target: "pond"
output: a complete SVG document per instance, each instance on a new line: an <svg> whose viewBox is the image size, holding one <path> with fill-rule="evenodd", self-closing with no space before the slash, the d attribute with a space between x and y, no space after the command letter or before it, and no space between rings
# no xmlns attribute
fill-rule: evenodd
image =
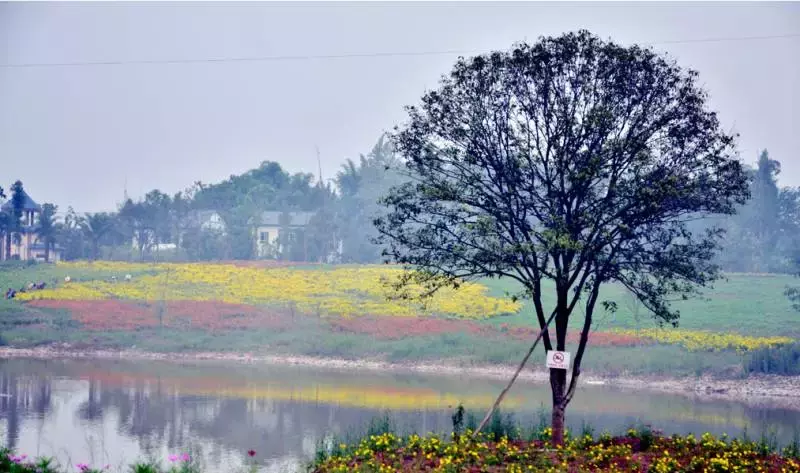
<svg viewBox="0 0 800 473"><path fill-rule="evenodd" d="M300 471L324 439L364 430L371 420L387 414L399 431L449 432L452 427L450 416L459 403L482 415L503 387L502 382L454 377L324 371L305 368L241 364L98 360L44 360L10 359L0 361L0 432L4 444L24 454L54 456L63 466L82 462L122 471L125 465L138 459L153 458L164 461L170 453L192 452L208 472L233 471L245 464L248 450L253 449L263 472ZM598 433L606 429L615 434L635 424L650 424L668 433L704 433L740 435L746 430L752 438L771 432L781 443L790 441L800 421L800 411L765 406L753 407L740 403L657 393L616 390L608 387L583 386L568 410L568 425L577 430L588 424ZM547 385L519 383L509 395L503 407L525 426L538 424L550 402Z"/></svg>

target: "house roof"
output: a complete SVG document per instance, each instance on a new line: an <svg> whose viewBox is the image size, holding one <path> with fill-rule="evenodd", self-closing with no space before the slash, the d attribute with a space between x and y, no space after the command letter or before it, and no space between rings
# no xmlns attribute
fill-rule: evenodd
<svg viewBox="0 0 800 473"><path fill-rule="evenodd" d="M41 211L41 206L37 203L22 189L22 193L24 198L23 210L28 211ZM3 211L9 211L13 210L13 201L14 200L10 199L0 207Z"/></svg>
<svg viewBox="0 0 800 473"><path fill-rule="evenodd" d="M290 212L286 213L289 217L288 226L307 226L314 214L315 213L302 211L300 212ZM281 216L285 212L271 211L266 211L261 214L260 225L269 226L282 226Z"/></svg>

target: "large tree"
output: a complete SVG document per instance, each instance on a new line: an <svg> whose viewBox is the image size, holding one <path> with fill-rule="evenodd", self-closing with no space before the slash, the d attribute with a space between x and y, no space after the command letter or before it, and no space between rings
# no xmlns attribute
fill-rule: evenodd
<svg viewBox="0 0 800 473"><path fill-rule="evenodd" d="M616 281L633 293L660 323L678 324L679 314L669 303L673 297L687 297L719 276L712 259L721 231L690 232L686 222L710 214L729 214L748 197L747 176L735 155L735 138L722 131L716 115L707 109L707 93L698 86L698 73L682 69L672 60L640 46L623 47L583 31L539 40L535 45L518 44L511 50L459 60L437 89L426 93L418 106L408 107L409 120L395 131L395 142L414 180L391 189L383 201L391 213L375 222L390 259L416 269L401 281L421 284L430 290L478 277L506 277L521 284L521 296L531 297L541 329L554 317L555 331L544 332L542 340L546 350L566 350L567 328L572 317L583 317L569 383L566 369L551 369L553 442L563 443L564 411L574 396L597 304L613 309L613 301L598 301L602 284ZM551 313L543 306L542 279L555 281L556 302Z"/></svg>

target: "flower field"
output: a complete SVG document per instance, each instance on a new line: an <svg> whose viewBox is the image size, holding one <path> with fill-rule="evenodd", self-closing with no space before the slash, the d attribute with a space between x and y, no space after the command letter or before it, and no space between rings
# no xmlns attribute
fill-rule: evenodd
<svg viewBox="0 0 800 473"><path fill-rule="evenodd" d="M588 435L568 442L564 447L552 448L548 442L549 429L545 429L538 439L530 441L510 440L505 436L496 441L489 435L481 435L474 441L468 434L449 440L434 436L421 437L416 435L401 437L388 433L368 436L356 445L337 445L330 456L322 455L311 470L316 473L343 473L355 471L386 472L547 472L557 473L588 472L637 472L660 473L683 472L736 472L795 473L800 471L800 460L789 456L798 454L787 449L785 456L770 452L759 444L735 440L728 442L706 434L699 439L691 435L666 437L630 430L627 435L613 438L606 436L597 440Z"/></svg>
<svg viewBox="0 0 800 473"><path fill-rule="evenodd" d="M151 265L104 262L95 262L95 269L106 272L118 271L118 283L107 280L72 281L53 288L19 294L18 298L23 301L40 300L92 301L113 299L143 301L216 301L232 304L294 306L299 312L349 317L363 315L412 317L424 314L434 314L473 319L485 318L520 311L520 304L504 299L488 296L486 287L476 283L465 284L457 290L442 290L424 307L416 303L388 299L392 292L390 285L403 273L401 269L390 267L347 267L325 270L286 268L264 268L226 264L169 264ZM63 263L64 268L85 269L86 263ZM129 281L121 281L122 277L132 272L145 273Z"/></svg>
<svg viewBox="0 0 800 473"><path fill-rule="evenodd" d="M536 337L538 329L521 304L502 297L493 297L486 285L479 283L464 284L457 290L441 290L425 305L395 298L391 285L403 272L395 266L292 267L272 262L178 263L151 264L101 261L60 263L50 267L47 289L17 293L16 299L30 308L68 312L80 329L98 332L134 331L154 328L193 329L211 332L259 329L294 332L276 343L291 350L291 340L316 337L324 342L331 337L363 337L365 350L386 344L373 344L372 340L402 343L410 339L455 334L467 345L473 339L528 342ZM785 336L751 336L727 331L674 329L623 329L611 327L590 333L590 344L596 347L641 347L655 345L673 345L689 352L745 352L792 343L796 339ZM567 334L567 342L571 347L578 342L579 332L574 330ZM487 319L510 315L502 324ZM19 275L23 283L34 282Z"/></svg>

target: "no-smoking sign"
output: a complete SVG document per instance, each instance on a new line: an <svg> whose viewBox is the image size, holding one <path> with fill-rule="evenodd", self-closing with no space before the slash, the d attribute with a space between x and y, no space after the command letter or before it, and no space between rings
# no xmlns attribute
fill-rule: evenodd
<svg viewBox="0 0 800 473"><path fill-rule="evenodd" d="M547 357L546 364L548 368L558 369L562 369L566 370L569 369L570 359L570 352L554 351L547 351Z"/></svg>

